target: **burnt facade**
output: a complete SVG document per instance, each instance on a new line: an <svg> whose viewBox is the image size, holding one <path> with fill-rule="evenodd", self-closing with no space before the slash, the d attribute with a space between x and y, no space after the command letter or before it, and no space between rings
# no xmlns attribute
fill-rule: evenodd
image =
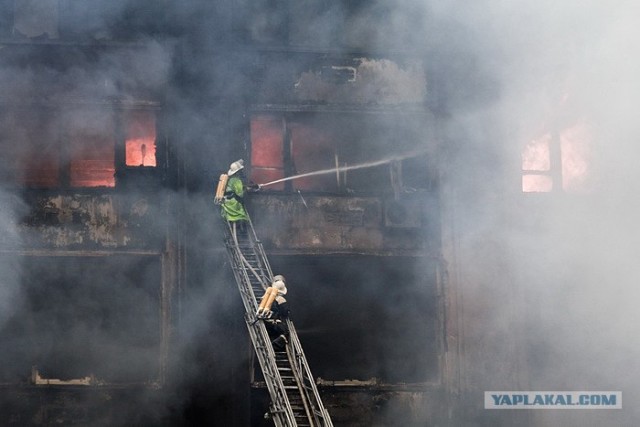
<svg viewBox="0 0 640 427"><path fill-rule="evenodd" d="M412 36L366 44L379 33L343 24L363 11L347 1L339 8L344 19L329 30L316 25L339 10L322 2L114 2L84 6L75 1L2 2L0 141L2 149L2 242L0 256L5 283L0 333L3 342L0 410L8 425L76 424L81 425L262 425L266 394L254 365L241 306L223 248L220 214L212 199L217 179L233 160L244 158L251 181L267 185L248 200L249 211L275 272L288 276L294 320L326 405L336 425L443 425L456 422L461 383L456 250L452 188L441 183L451 151L440 125L444 119L438 77L426 51L405 49ZM385 27L385 10L359 18ZM331 172L291 179L297 175L326 170Z"/></svg>

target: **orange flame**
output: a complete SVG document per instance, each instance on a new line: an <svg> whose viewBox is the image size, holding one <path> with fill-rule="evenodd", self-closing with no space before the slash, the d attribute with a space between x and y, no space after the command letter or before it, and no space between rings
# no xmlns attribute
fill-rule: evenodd
<svg viewBox="0 0 640 427"><path fill-rule="evenodd" d="M156 136L155 117L152 111L132 111L128 117L126 129L126 141L125 145L126 163L127 166L137 166L154 167L157 165L156 160Z"/></svg>

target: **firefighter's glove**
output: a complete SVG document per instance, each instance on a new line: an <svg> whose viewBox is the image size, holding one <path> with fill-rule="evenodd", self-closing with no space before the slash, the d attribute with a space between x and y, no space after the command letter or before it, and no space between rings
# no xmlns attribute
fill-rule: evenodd
<svg viewBox="0 0 640 427"><path fill-rule="evenodd" d="M246 187L248 191L255 192L259 191L260 190L260 186L259 184L251 183Z"/></svg>
<svg viewBox="0 0 640 427"><path fill-rule="evenodd" d="M257 317L261 319L267 319L271 317L272 315L272 311L263 309L258 309L256 313Z"/></svg>

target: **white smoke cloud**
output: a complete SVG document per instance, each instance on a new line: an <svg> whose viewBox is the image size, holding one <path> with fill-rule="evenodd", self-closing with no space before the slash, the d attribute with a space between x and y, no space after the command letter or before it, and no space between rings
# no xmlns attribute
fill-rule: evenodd
<svg viewBox="0 0 640 427"><path fill-rule="evenodd" d="M466 212L461 214L461 270L466 312L466 374L472 379L466 384L477 392L497 384L511 389L556 390L619 390L632 402L639 393L638 380L631 361L640 355L640 341L632 331L638 319L635 302L640 294L637 287L640 271L634 258L640 235L635 224L638 211L637 192L640 129L634 116L633 103L639 88L637 76L640 63L635 20L640 10L635 2L511 2L487 1L466 5L457 2L433 3L433 9L451 31L450 41L441 40L471 58L474 69L494 91L493 96L470 111L464 102L452 105L451 129L461 126L455 135L463 137L456 160L472 168L449 175L457 180ZM581 118L594 129L591 194L520 194L519 189L519 152L541 123L552 126L570 117ZM538 412L532 419L536 425L623 425L638 417L637 411L630 405L623 410L605 415L584 411ZM508 354L500 343L500 336L521 349ZM490 421L508 426L508 414ZM493 417L480 409L476 414L479 419ZM472 325L469 315L483 320ZM475 340L490 342L488 350ZM481 91L482 87L466 87L470 92ZM495 249L487 254L480 251L489 246Z"/></svg>
<svg viewBox="0 0 640 427"><path fill-rule="evenodd" d="M0 189L0 233L3 237L4 247L11 249L5 254L0 254L0 270L2 273L0 276L0 328L4 327L6 321L13 315L20 305L21 299L20 279L22 275L22 258L12 250L19 250L22 246L22 241L21 237L17 231L17 225L22 217L26 214L26 205L17 197L10 193Z"/></svg>
<svg viewBox="0 0 640 427"><path fill-rule="evenodd" d="M427 97L434 97L449 118L443 125L445 139L452 142L443 164L445 178L457 186L457 224L460 235L460 274L465 300L465 384L476 391L491 385L503 362L511 366L499 377L500 384L540 388L621 388L627 397L638 395L638 381L632 365L640 354L640 344L635 336L637 287L640 272L634 255L640 239L636 224L640 206L637 197L638 121L635 117L635 94L640 92L637 18L640 8L637 2L561 1L514 2L495 0L465 2L457 0L388 2L380 0L347 7L330 6L320 14L308 13L308 25L291 26L291 42L301 41L331 48L397 49L422 55L437 86L429 86ZM593 169L597 185L591 195L535 198L520 194L520 148L532 137L530 128L553 118L562 99L568 93L572 113L583 116L596 131ZM122 88L155 87L172 73L173 41L152 42L135 56L104 55L91 66L66 71L5 69L0 76L13 90L8 96L36 97L50 81L52 93L122 96ZM209 173L212 161L223 165L226 153L211 153L216 138L226 138L233 124L212 122L210 110L201 109L188 83L180 89L168 88L181 120L171 130L187 142L202 164L191 164L194 173ZM221 103L238 109L236 97L251 76L199 56L203 52L183 46L184 75L202 85L202 98L212 93L221 94ZM207 314L216 300L223 307L238 297L216 288L201 288L183 308L182 330L187 348L207 332ZM19 296L20 261L16 258L3 257L0 302L0 326ZM5 239L21 244L12 225L23 213L24 205L3 202L10 196L1 195L0 222ZM86 20L85 28L96 27L94 38L109 38L104 23L113 19L124 2ZM210 266L191 272L190 280L229 285L230 274L212 271ZM216 220L206 202L189 200L194 231L202 221ZM191 12L181 10L181 19L196 17L203 33L214 31L203 6ZM213 241L192 241L192 250L212 250ZM571 411L563 426L592 415ZM256 21L253 33L270 32L269 22ZM521 345L513 339L525 337L523 347L501 358L494 355ZM76 9L78 19L88 15L91 1ZM624 409L617 417L632 419L634 409ZM218 336L225 336L223 325L210 328ZM216 48L217 40L202 39L207 48ZM215 233L208 224L199 238ZM244 362L228 362L235 369ZM524 361L510 358L522 353ZM247 70L255 58L247 57ZM293 10L301 12L303 6L296 4ZM114 67L125 62L126 69Z"/></svg>

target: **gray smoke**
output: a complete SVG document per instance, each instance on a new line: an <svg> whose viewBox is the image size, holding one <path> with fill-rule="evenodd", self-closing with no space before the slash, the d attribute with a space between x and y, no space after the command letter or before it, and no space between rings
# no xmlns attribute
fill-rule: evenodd
<svg viewBox="0 0 640 427"><path fill-rule="evenodd" d="M635 305L639 275L635 254L640 238L636 225L640 205L636 200L639 121L635 119L634 95L640 93L636 20L640 7L634 2L563 1L509 2L490 0L477 2L404 0L399 2L377 1L325 5L289 2L292 13L305 18L288 28L290 41L296 45L347 51L406 52L424 58L427 71L426 103L439 115L444 147L441 168L444 187L453 189L442 221L454 221L458 262L450 273L464 296L460 309L463 340L462 387L467 399L460 409L469 424L508 425L513 419L476 408L484 390L621 390L626 401L633 402L640 391L633 364L640 354ZM218 152L219 142L247 124L229 119L245 107L237 95L254 80L251 71L261 59L238 48L234 58L239 69L218 62L219 41L233 40L234 22L214 22L227 11L255 16L245 35L275 41L282 29L272 2L225 4L206 2L141 2L113 1L108 6L98 2L82 2L58 11L90 40L109 40L110 31L122 30L115 22L148 22L140 27L148 42L134 54L125 49L80 59L81 66L66 69L1 66L0 78L8 99L28 101L38 97L124 97L133 89L151 92L168 77L181 84L166 89L175 122L168 123L170 138L185 143L188 167L187 224L157 223L157 231L184 226L196 239L190 242L189 284L195 284L181 305L180 342L172 360L187 380L203 388L223 370L242 370L247 357L231 357L225 348L244 349L241 334L228 334L228 330L242 331L241 319L224 320L237 311L239 302L226 265L205 261L223 258L217 214L207 198L213 181L231 160L241 156L246 141L239 141L227 152ZM591 192L585 195L521 194L520 189L520 150L542 124L556 120L561 105L564 114L584 119L595 135L590 171ZM541 425L615 425L639 418L632 407L605 416L586 411L540 412L530 419ZM11 317L21 298L18 284L22 273L20 257L3 256L0 323ZM23 202L2 192L1 230L12 246L22 244L14 226L26 214ZM22 18L15 29L26 37L58 37L50 22L41 17L38 24ZM369 281L371 295L380 296L394 268L376 278L361 272L353 277ZM382 372L394 379L394 371L412 372L392 360L370 360L371 372ZM394 308L387 313L393 320L421 310L394 293ZM292 72L286 65L265 71L265 87ZM409 335L397 348L422 349ZM197 378L215 359L221 369L206 369L208 379ZM3 176L11 177L11 165L2 159ZM188 404L184 396L175 396L175 409ZM223 402L226 389L213 392ZM6 121L3 134L13 127Z"/></svg>
<svg viewBox="0 0 640 427"><path fill-rule="evenodd" d="M16 308L20 306L22 296L20 286L20 279L23 273L22 260L20 256L12 254L0 254L0 271L2 271L2 276L0 279L0 328L4 327L5 323L14 313ZM13 194L0 189L0 233L3 237L3 241L8 248L13 249L17 249L21 247L22 240L20 235L17 231L17 225L22 217L27 213L27 207L20 199Z"/></svg>
<svg viewBox="0 0 640 427"><path fill-rule="evenodd" d="M436 7L451 31L442 48L449 45L468 59L465 68L481 79L470 86L458 80L470 96L485 95L480 103L457 90L447 97L451 113L449 137L458 140L455 164L460 167L446 174L458 189L457 220L460 227L460 268L462 291L465 295L465 359L466 387L471 390L468 407L485 390L622 390L624 402L636 400L638 379L632 361L638 357L640 345L632 330L637 321L635 306L638 270L635 264L637 167L639 131L630 102L638 92L637 70L639 66L634 17L640 12L636 3L564 2L511 3L490 1L471 4L444 2ZM541 125L553 126L577 119L583 119L594 130L593 154L589 170L591 186L589 194L520 194L519 174L522 145L533 138ZM543 411L521 415L538 425L626 425L639 416L633 407L627 406L622 410L593 413L589 411ZM489 425L511 425L519 414L494 414L477 407L470 416Z"/></svg>

